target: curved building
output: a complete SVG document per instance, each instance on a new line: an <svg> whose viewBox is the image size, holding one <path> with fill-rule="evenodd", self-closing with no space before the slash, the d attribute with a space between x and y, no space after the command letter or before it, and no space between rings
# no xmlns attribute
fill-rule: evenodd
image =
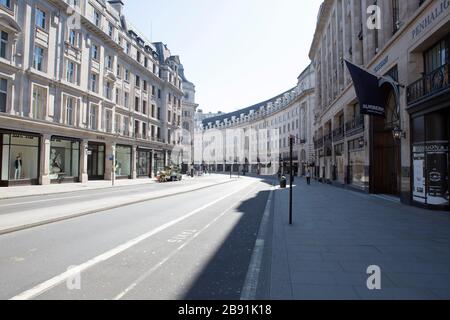
<svg viewBox="0 0 450 320"><path fill-rule="evenodd" d="M251 130L271 129L279 130L279 148L280 152L279 156L280 164L286 168L287 164L290 160L289 137L293 135L296 139L294 154L294 163L295 171L300 175L305 175L308 166L314 166L313 122L315 73L311 64L300 75L296 86L270 99L228 114L223 114L203 121L203 127L205 131L212 130L218 130L225 131L231 129L243 129L245 132ZM245 165L245 160L240 160L237 164L225 154L224 162L220 164L209 164L212 170L223 171L233 170L235 173L238 169L242 170ZM245 170L251 173L256 173L258 169L257 165L245 166ZM251 146L245 145L247 149Z"/></svg>

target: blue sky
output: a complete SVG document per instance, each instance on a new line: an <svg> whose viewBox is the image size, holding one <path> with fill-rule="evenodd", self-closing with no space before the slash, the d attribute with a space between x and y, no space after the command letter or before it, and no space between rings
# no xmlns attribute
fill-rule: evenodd
<svg viewBox="0 0 450 320"><path fill-rule="evenodd" d="M230 112L265 100L295 86L297 77L309 62L308 54L315 28L318 10L322 0L138 0L125 0L125 13L132 24L154 42L161 41L167 44L174 55L180 55L188 79L195 83L197 91L197 102L205 112L216 111Z"/></svg>

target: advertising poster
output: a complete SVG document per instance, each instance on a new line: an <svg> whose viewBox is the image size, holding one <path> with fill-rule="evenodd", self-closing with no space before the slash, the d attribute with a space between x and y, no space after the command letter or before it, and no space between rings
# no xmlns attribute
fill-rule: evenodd
<svg viewBox="0 0 450 320"><path fill-rule="evenodd" d="M425 167L425 153L415 153L413 161L414 171L414 188L413 193L414 201L421 203L426 203L426 190Z"/></svg>
<svg viewBox="0 0 450 320"><path fill-rule="evenodd" d="M428 184L427 197L427 204L442 206L449 206L449 200L448 167L448 142L441 142L437 143L433 143L426 146L426 160Z"/></svg>

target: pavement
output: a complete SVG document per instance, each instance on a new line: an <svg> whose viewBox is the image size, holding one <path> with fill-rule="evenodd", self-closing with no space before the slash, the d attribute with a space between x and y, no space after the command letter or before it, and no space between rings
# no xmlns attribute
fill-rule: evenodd
<svg viewBox="0 0 450 320"><path fill-rule="evenodd" d="M297 179L294 189L294 223L291 227L288 222L288 190L277 190L275 194L273 217L273 230L270 254L271 263L270 274L270 287L265 297L270 299L319 300L326 299L339 300L404 299L408 300L423 299L450 299L450 212L428 211L372 196L317 183L307 186L303 179ZM381 271L381 290L369 290L367 284L369 276L367 270L369 266L378 266Z"/></svg>
<svg viewBox="0 0 450 320"><path fill-rule="evenodd" d="M126 179L116 180L113 188L112 181L91 181L84 183L70 183L54 184L42 186L41 185L29 186L19 186L3 188L0 189L0 199L9 199L33 196L68 193L72 192L104 189L117 188L128 186L138 186L143 185L154 184L158 183L154 179L146 178L140 179Z"/></svg>

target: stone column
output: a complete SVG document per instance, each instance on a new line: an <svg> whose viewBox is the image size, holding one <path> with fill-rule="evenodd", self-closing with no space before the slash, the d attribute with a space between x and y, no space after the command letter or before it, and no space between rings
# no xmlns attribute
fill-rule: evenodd
<svg viewBox="0 0 450 320"><path fill-rule="evenodd" d="M132 148L132 154L131 159L132 163L131 164L132 172L131 178L133 179L137 179L137 146L134 145Z"/></svg>
<svg viewBox="0 0 450 320"><path fill-rule="evenodd" d="M80 170L79 179L81 183L84 183L88 182L88 175L87 171L88 167L88 140L84 140L81 142L80 153Z"/></svg>
<svg viewBox="0 0 450 320"><path fill-rule="evenodd" d="M113 177L113 162L115 162L116 154L116 146L115 142L107 142L106 145L105 156L106 160L105 167L105 180L109 180L111 181ZM113 155L114 159L114 160L109 159Z"/></svg>
<svg viewBox="0 0 450 320"><path fill-rule="evenodd" d="M50 157L51 139L51 135L49 134L44 134L41 139L40 154L40 181L39 181L41 185L48 185L51 183L50 176Z"/></svg>

